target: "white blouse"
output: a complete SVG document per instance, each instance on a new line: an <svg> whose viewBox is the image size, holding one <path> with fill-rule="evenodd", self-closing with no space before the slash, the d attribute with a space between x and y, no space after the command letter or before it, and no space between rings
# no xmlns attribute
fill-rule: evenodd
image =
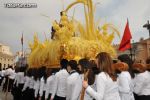
<svg viewBox="0 0 150 100"><path fill-rule="evenodd" d="M54 81L55 75L52 75L48 77L47 80L46 85L47 89L46 87L45 99L47 99L50 93L53 93L54 89L53 91L54 88L53 87L55 82Z"/></svg>
<svg viewBox="0 0 150 100"><path fill-rule="evenodd" d="M134 92L138 95L150 95L150 72L146 71L145 72L137 74L133 80L134 86Z"/></svg>
<svg viewBox="0 0 150 100"><path fill-rule="evenodd" d="M118 76L117 80L119 87L119 91L121 99L122 100L134 100L134 98L132 88L132 84L131 77L128 71L125 71L121 72Z"/></svg>
<svg viewBox="0 0 150 100"><path fill-rule="evenodd" d="M34 80L34 97L36 98L40 89L40 82L37 78L37 80Z"/></svg>
<svg viewBox="0 0 150 100"><path fill-rule="evenodd" d="M46 91L46 84L44 78L42 77L40 81L40 87L39 94L41 98L42 96L44 91Z"/></svg>
<svg viewBox="0 0 150 100"><path fill-rule="evenodd" d="M54 90L52 94L51 98L54 98L55 95L62 97L66 97L66 91L67 83L67 79L69 75L69 74L66 69L61 69L60 71L55 74L55 78L54 82L55 80L53 87L54 87L53 90Z"/></svg>
<svg viewBox="0 0 150 100"><path fill-rule="evenodd" d="M91 96L97 100L120 100L119 92L117 82L113 82L113 81L105 72L101 72L97 77L96 84L97 91L93 90L89 85L86 90Z"/></svg>
<svg viewBox="0 0 150 100"><path fill-rule="evenodd" d="M80 98L80 94L82 89L82 81L80 75L76 72L72 74L68 77L67 82L67 93L66 100L78 100Z"/></svg>

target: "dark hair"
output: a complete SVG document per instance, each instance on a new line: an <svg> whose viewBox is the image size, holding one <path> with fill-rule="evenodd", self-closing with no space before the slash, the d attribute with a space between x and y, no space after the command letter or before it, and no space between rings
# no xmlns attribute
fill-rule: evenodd
<svg viewBox="0 0 150 100"><path fill-rule="evenodd" d="M20 67L20 72L25 72L26 71L26 67Z"/></svg>
<svg viewBox="0 0 150 100"><path fill-rule="evenodd" d="M12 69L14 68L10 65L7 67Z"/></svg>
<svg viewBox="0 0 150 100"><path fill-rule="evenodd" d="M99 70L104 72L108 74L114 82L115 80L116 82L116 78L117 78L115 74L114 75L114 71L112 65L113 61L112 63L112 59L109 54L105 52L103 52L99 53L96 57L98 60L97 66Z"/></svg>
<svg viewBox="0 0 150 100"><path fill-rule="evenodd" d="M118 61L115 59L113 59L113 64L117 63Z"/></svg>
<svg viewBox="0 0 150 100"><path fill-rule="evenodd" d="M42 78L46 73L46 68L47 67L43 66L41 68L40 66L38 73L39 71L39 78Z"/></svg>
<svg viewBox="0 0 150 100"><path fill-rule="evenodd" d="M130 55L124 54L120 55L119 54L118 59L122 62L124 62L128 64L129 68L129 70L128 70L132 78L134 77L134 74L132 68L133 61L132 60L129 56Z"/></svg>
<svg viewBox="0 0 150 100"><path fill-rule="evenodd" d="M20 70L20 68L19 67L15 67L15 71L17 74Z"/></svg>
<svg viewBox="0 0 150 100"><path fill-rule="evenodd" d="M52 74L58 73L57 72L61 69L58 68L53 68L52 70Z"/></svg>
<svg viewBox="0 0 150 100"><path fill-rule="evenodd" d="M88 76L88 84L90 85L94 84L96 76L100 71L98 69L96 64L94 60L91 60L90 62L90 66Z"/></svg>
<svg viewBox="0 0 150 100"><path fill-rule="evenodd" d="M47 68L46 72L47 76L48 77L52 75L52 69L51 68Z"/></svg>
<svg viewBox="0 0 150 100"><path fill-rule="evenodd" d="M39 78L42 78L43 77L45 83L46 83L47 75L46 71L47 71L46 67L44 66L42 66L39 70Z"/></svg>
<svg viewBox="0 0 150 100"><path fill-rule="evenodd" d="M68 64L68 60L66 59L62 59L60 62L60 64L62 69L66 69Z"/></svg>
<svg viewBox="0 0 150 100"><path fill-rule="evenodd" d="M77 68L77 61L73 60L70 60L68 63L68 65L72 68L70 69L76 70Z"/></svg>
<svg viewBox="0 0 150 100"><path fill-rule="evenodd" d="M30 68L27 70L27 76L30 77L32 76L32 70L34 69Z"/></svg>
<svg viewBox="0 0 150 100"><path fill-rule="evenodd" d="M82 59L80 59L78 63L81 67L81 74L85 72L85 70L86 72L89 67L90 67L89 64L90 63L88 59L84 58Z"/></svg>
<svg viewBox="0 0 150 100"><path fill-rule="evenodd" d="M149 56L146 60L146 64L150 64L150 58Z"/></svg>
<svg viewBox="0 0 150 100"><path fill-rule="evenodd" d="M37 81L39 78L39 69L38 68L34 68L33 71L33 76L35 81Z"/></svg>

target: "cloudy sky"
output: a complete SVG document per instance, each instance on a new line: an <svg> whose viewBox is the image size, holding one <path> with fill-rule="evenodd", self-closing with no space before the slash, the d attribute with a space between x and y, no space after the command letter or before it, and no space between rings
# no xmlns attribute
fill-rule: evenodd
<svg viewBox="0 0 150 100"><path fill-rule="evenodd" d="M45 38L44 33L45 33L47 37L50 37L50 31L53 19L54 20L59 20L59 12L63 9L63 5L64 3L64 8L74 0L0 0L0 43L2 43L11 47L11 49L14 53L21 50L21 46L20 39L23 32L24 36L24 49L26 50L28 47L28 41L32 41L34 32L37 32L40 39L42 42ZM134 41L138 41L141 37L148 38L148 32L145 28L141 27L148 21L146 20L150 20L150 0L94 0L94 3L97 3L96 8L97 8L95 14L95 19L98 20L100 19L102 23L104 23L108 22L112 23L117 27L120 32L121 36L122 36L126 22L127 18L129 19L130 30L131 30L133 38ZM38 8L5 8L3 5L7 3L37 3ZM82 5L78 5L74 7L75 9L75 18L80 21L83 21L84 17L83 13L83 9ZM121 40L117 37L116 37L113 43L117 45L120 41ZM71 9L68 16L72 16L73 12L73 9ZM47 17L44 16L49 16Z"/></svg>

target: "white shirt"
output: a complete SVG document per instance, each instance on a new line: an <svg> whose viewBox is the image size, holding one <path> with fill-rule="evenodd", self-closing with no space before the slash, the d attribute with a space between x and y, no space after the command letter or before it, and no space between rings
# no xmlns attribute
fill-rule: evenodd
<svg viewBox="0 0 150 100"><path fill-rule="evenodd" d="M86 91L85 90L84 100L93 100L94 98ZM97 75L95 76L95 80L94 84L90 85L90 86L93 90L97 91L96 86Z"/></svg>
<svg viewBox="0 0 150 100"><path fill-rule="evenodd" d="M11 79L15 79L16 74L15 71L16 70L12 70L10 74L9 75L10 80Z"/></svg>
<svg viewBox="0 0 150 100"><path fill-rule="evenodd" d="M4 77L4 74L6 70L2 70L1 72L1 76Z"/></svg>
<svg viewBox="0 0 150 100"><path fill-rule="evenodd" d="M7 69L6 70L4 74L5 76L9 75L8 76L12 74L13 73L15 72L11 69L13 68L9 68Z"/></svg>
<svg viewBox="0 0 150 100"><path fill-rule="evenodd" d="M131 88L132 88L132 84L131 77L128 71L124 71L120 73L117 79L118 84L119 88L119 92L120 94L121 100L134 100L133 92Z"/></svg>
<svg viewBox="0 0 150 100"><path fill-rule="evenodd" d="M35 98L36 98L40 89L40 81L38 80L35 81L34 79L34 91L35 89L34 94Z"/></svg>
<svg viewBox="0 0 150 100"><path fill-rule="evenodd" d="M30 89L34 89L34 81L33 77L34 76L30 77L30 81L29 86Z"/></svg>
<svg viewBox="0 0 150 100"><path fill-rule="evenodd" d="M66 89L67 85L67 79L69 75L69 73L65 70L67 69L61 69L60 71L55 74L55 83L54 90L52 94L52 97L50 98L54 98L55 95L62 97L66 97L66 93L67 87Z"/></svg>
<svg viewBox="0 0 150 100"><path fill-rule="evenodd" d="M117 82L113 82L113 80L104 72L100 72L102 73L98 74L96 82L97 87L96 85L97 91L94 91L89 85L86 90L91 96L97 100L120 100L119 92Z"/></svg>
<svg viewBox="0 0 150 100"><path fill-rule="evenodd" d="M54 88L53 87L55 82L54 81L55 75L54 74L50 76L47 78L46 86L47 88L46 87L45 99L47 99L49 94L52 93L53 93L54 89L53 91Z"/></svg>
<svg viewBox="0 0 150 100"><path fill-rule="evenodd" d="M82 89L82 80L80 76L77 72L72 73L68 78L67 81L67 93L66 100L78 100L80 98L80 94Z"/></svg>
<svg viewBox="0 0 150 100"><path fill-rule="evenodd" d="M17 88L19 84L24 84L25 83L25 79L24 72L18 72L15 76L15 82L13 83L16 83Z"/></svg>
<svg viewBox="0 0 150 100"><path fill-rule="evenodd" d="M47 89L46 84L46 83L43 77L42 77L40 81L40 87L39 94L41 98L43 96L43 92L46 91L46 87Z"/></svg>
<svg viewBox="0 0 150 100"><path fill-rule="evenodd" d="M138 95L150 95L150 72L146 71L145 72L137 74L133 80L134 86L134 92Z"/></svg>
<svg viewBox="0 0 150 100"><path fill-rule="evenodd" d="M34 82L33 77L30 77L26 76L25 81L25 83L22 91L24 91L28 88L33 89L34 87Z"/></svg>

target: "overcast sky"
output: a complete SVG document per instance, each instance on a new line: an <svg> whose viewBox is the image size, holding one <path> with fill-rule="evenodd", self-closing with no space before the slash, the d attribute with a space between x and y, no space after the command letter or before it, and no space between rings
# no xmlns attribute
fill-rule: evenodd
<svg viewBox="0 0 150 100"><path fill-rule="evenodd" d="M63 3L61 2L64 2L64 8L74 0L0 0L0 43L2 43L11 47L11 49L14 53L21 50L21 44L20 39L23 31L24 37L24 45L25 51L28 47L28 41L32 41L34 32L37 32L40 39L42 42L45 38L44 33L48 36L46 37L50 37L50 31L53 19L54 20L59 20L59 13L63 8ZM97 6L95 17L96 20L100 19L102 23L108 22L112 23L117 27L120 32L122 37L127 18L129 19L129 23L131 32L132 32L133 40L138 41L141 37L148 38L148 32L145 28L141 27L146 23L147 23L147 20L150 20L150 0L94 0L94 3L99 3ZM22 3L20 2L27 3L37 3L37 8L5 8L4 5L6 3ZM75 9L75 18L81 22L84 18L83 9L82 5L78 5L74 7ZM117 36L113 43L115 44L119 44L120 40ZM73 9L69 11L69 15L67 16L72 16L73 10ZM41 16L44 15L49 16L49 18L47 17Z"/></svg>

